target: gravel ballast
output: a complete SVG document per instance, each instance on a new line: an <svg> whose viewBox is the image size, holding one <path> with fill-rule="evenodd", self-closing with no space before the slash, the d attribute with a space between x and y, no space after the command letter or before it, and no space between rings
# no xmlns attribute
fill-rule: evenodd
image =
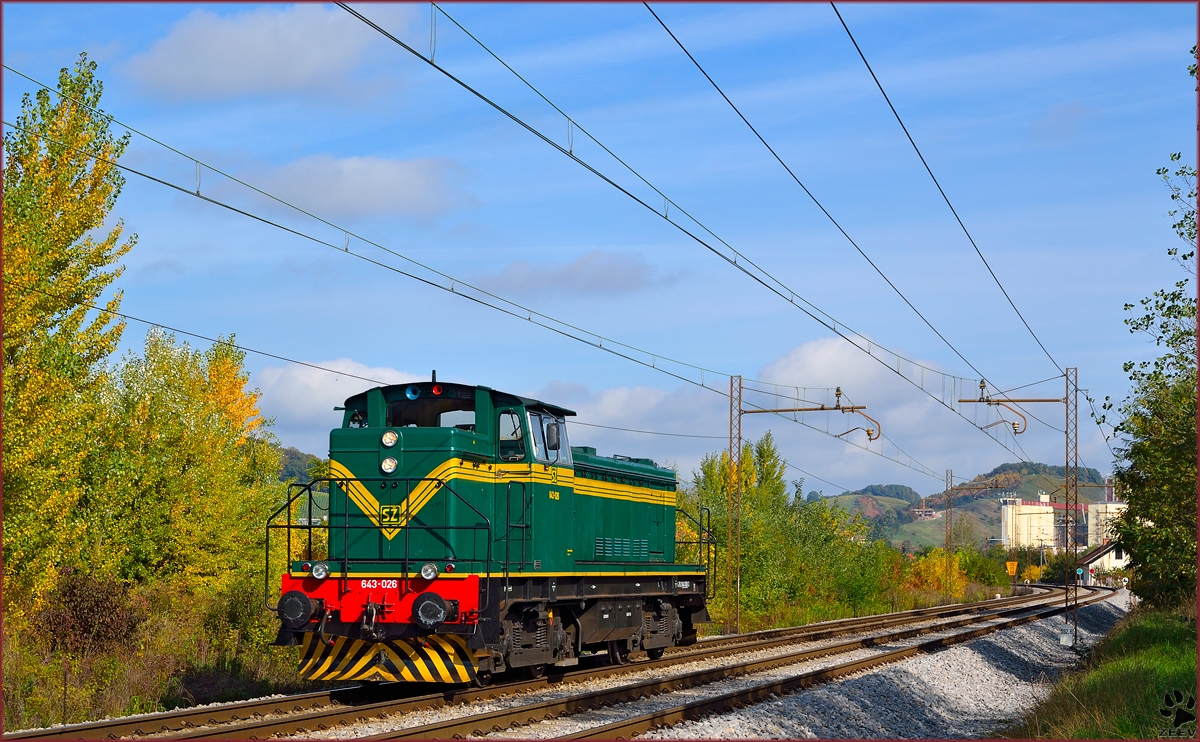
<svg viewBox="0 0 1200 742"><path fill-rule="evenodd" d="M325 730L315 730L298 735L307 738L355 738L476 714L523 706L593 691L631 685L646 680L777 656L804 649L837 644L855 636L871 636L916 626L931 626L959 619L955 617L916 622L910 626L868 631L812 642L801 642L788 646L738 651L732 647L729 655L721 659L683 663L667 670L657 669L638 670L636 662L625 674L552 686L548 688L505 695L499 698L418 711L384 720L373 720L341 725ZM749 686L772 677L782 678L811 669L836 665L849 659L880 652L881 648L834 655L747 676L726 680L696 688L620 705L609 709L599 709L561 719L494 733L488 736L527 738L544 738L566 734L658 708L676 705L698 697L714 695ZM890 647L918 643L931 637L928 635L903 641Z"/></svg>
<svg viewBox="0 0 1200 742"><path fill-rule="evenodd" d="M1021 718L1049 694L1055 677L1080 663L1080 652L1098 642L1127 611L1128 593L1122 590L1105 601L1079 609L1079 648L1061 645L1058 637L1064 622L1061 616L1045 619L930 654L864 672L808 690L797 692L759 705L645 734L644 738L679 739L910 738L963 738L988 736Z"/></svg>

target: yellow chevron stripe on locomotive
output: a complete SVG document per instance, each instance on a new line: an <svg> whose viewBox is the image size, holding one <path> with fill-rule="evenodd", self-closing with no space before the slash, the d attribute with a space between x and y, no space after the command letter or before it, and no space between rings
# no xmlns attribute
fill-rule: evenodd
<svg viewBox="0 0 1200 742"><path fill-rule="evenodd" d="M464 638L453 635L432 635L418 640L373 642L336 637L332 646L326 646L315 633L305 633L302 644L301 677L306 680L365 681L389 681L467 683L475 680L476 666Z"/></svg>

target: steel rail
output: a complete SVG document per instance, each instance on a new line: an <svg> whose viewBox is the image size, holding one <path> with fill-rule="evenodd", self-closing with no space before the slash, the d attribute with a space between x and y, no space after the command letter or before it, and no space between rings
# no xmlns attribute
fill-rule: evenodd
<svg viewBox="0 0 1200 742"><path fill-rule="evenodd" d="M645 714L576 732L555 739L589 739L618 740L629 739L638 734L716 713L727 713L742 707L762 702L769 698L805 688L858 672L975 639L999 631L1064 613L1068 608L1059 606L1004 621L998 624L979 628L944 637L940 637L915 645L777 680L770 681L737 691ZM1093 589L1097 594L1079 604L1086 605L1109 598L1115 589L1094 586L1086 589Z"/></svg>
<svg viewBox="0 0 1200 742"><path fill-rule="evenodd" d="M665 678L659 677L631 685L607 689L515 708L456 718L357 738L364 740L427 739L457 739L469 736L479 736L517 726L539 722L586 711L635 701L656 695L700 686L726 679L764 671L816 658L843 653L916 636L994 619L999 615L1030 610L1023 606L984 616L975 616L943 624L927 626L798 651L736 665L701 670ZM614 739L613 733L607 731L594 738ZM566 738L578 738L580 733L573 733Z"/></svg>
<svg viewBox="0 0 1200 742"><path fill-rule="evenodd" d="M28 730L3 735L4 740L37 739L90 740L140 735L160 734L189 727L243 721L270 714L293 714L326 707L339 701L341 697L355 695L361 689L356 686L263 699L221 704L125 717L101 721Z"/></svg>
<svg viewBox="0 0 1200 742"><path fill-rule="evenodd" d="M369 708L382 710L387 706L404 706L400 713L493 698L501 694L533 690L556 684L675 665L724 655L731 651L742 652L915 622L1035 602L1062 588L1037 585L1041 593L968 604L958 604L869 616L841 619L781 629L772 629L703 641L688 647L671 648L663 659L587 669L531 680L521 680L498 684L481 689L454 687L440 692L375 701L381 694L428 689L425 684L389 683L377 686L347 687L265 699L238 702L23 731L4 735L6 739L49 739L88 740L182 732L172 738L241 737L240 728L251 732L269 722L262 717L285 716L307 719L335 711L329 707L337 704L343 717L356 718Z"/></svg>
<svg viewBox="0 0 1200 742"><path fill-rule="evenodd" d="M703 685L725 678L826 655L841 653L872 645L994 619L998 616L1030 610L1029 606L1021 605L1000 611L930 626L926 626L809 649L743 664L703 670L664 680L660 678L624 687L479 715L467 715L437 723L389 732L364 739L443 739L474 734L476 729L489 731L527 722L531 718L553 716L635 699L679 686ZM172 739L260 739L279 734L301 734L333 729L340 725L385 719L419 710L442 707L450 704L496 697L501 694L547 686L556 679L541 679L484 689L466 689L401 701L370 704L354 708L321 711L275 720L197 730L172 735ZM706 648L702 651L629 665L609 666L557 678L559 682L589 680L644 670L666 668L687 663L728 656L731 648ZM739 651L785 645L800 640L794 636L750 642L732 650ZM1058 598L1048 592L1035 596L1024 596L1027 601ZM840 633L864 630L864 626L844 626ZM837 630L830 627L821 630L821 636ZM920 615L908 621L929 618Z"/></svg>

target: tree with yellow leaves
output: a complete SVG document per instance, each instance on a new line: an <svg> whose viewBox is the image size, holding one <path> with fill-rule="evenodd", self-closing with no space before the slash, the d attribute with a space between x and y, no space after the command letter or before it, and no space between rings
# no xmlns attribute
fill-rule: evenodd
<svg viewBox="0 0 1200 742"><path fill-rule="evenodd" d="M249 565L261 569L264 522L283 496L277 478L280 456L258 410L258 392L245 390L248 377L242 366L244 353L222 338L203 353L176 342L174 336L156 329L147 335L143 355L128 354L115 368L101 394L105 418L96 435L105 444L93 449L85 467L88 487L79 508L89 523L86 538L89 563L121 578L141 581L180 581L187 587L223 588L230 577Z"/></svg>
<svg viewBox="0 0 1200 742"><path fill-rule="evenodd" d="M961 566L959 554L947 555L942 548L934 548L914 563L908 577L905 586L911 589L930 590L944 593L949 592L953 598L963 598L968 579Z"/></svg>
<svg viewBox="0 0 1200 742"><path fill-rule="evenodd" d="M95 410L93 392L104 380L100 363L115 349L125 325L110 314L90 310L123 269L116 261L132 247L137 237L122 239L123 225L119 221L99 239L92 235L102 228L125 181L111 163L121 156L129 137L113 137L107 118L92 111L99 103L103 85L94 76L96 65L82 54L73 71L65 68L60 72L58 96L42 89L35 97L25 96L14 128L4 136L5 159L3 206L4 285L3 458L5 567L4 580L5 607L35 597L55 584L59 566L74 561L83 523L75 516L82 491L81 466L91 442L87 435ZM104 304L108 310L118 310L122 294L118 292Z"/></svg>

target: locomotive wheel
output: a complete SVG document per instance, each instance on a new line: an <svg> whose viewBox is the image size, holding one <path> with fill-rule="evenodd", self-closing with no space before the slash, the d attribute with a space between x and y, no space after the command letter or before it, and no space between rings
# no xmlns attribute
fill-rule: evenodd
<svg viewBox="0 0 1200 742"><path fill-rule="evenodd" d="M629 662L628 654L629 656L628 646L626 642L622 640L608 642L608 653L609 663L613 665L623 665Z"/></svg>
<svg viewBox="0 0 1200 742"><path fill-rule="evenodd" d="M646 650L646 654L650 660L656 660L661 659L664 655L666 647L658 647L656 648L651 648Z"/></svg>
<svg viewBox="0 0 1200 742"><path fill-rule="evenodd" d="M537 664L535 665L527 666L525 669L526 676L530 679L537 679L544 676L547 668L547 664Z"/></svg>

